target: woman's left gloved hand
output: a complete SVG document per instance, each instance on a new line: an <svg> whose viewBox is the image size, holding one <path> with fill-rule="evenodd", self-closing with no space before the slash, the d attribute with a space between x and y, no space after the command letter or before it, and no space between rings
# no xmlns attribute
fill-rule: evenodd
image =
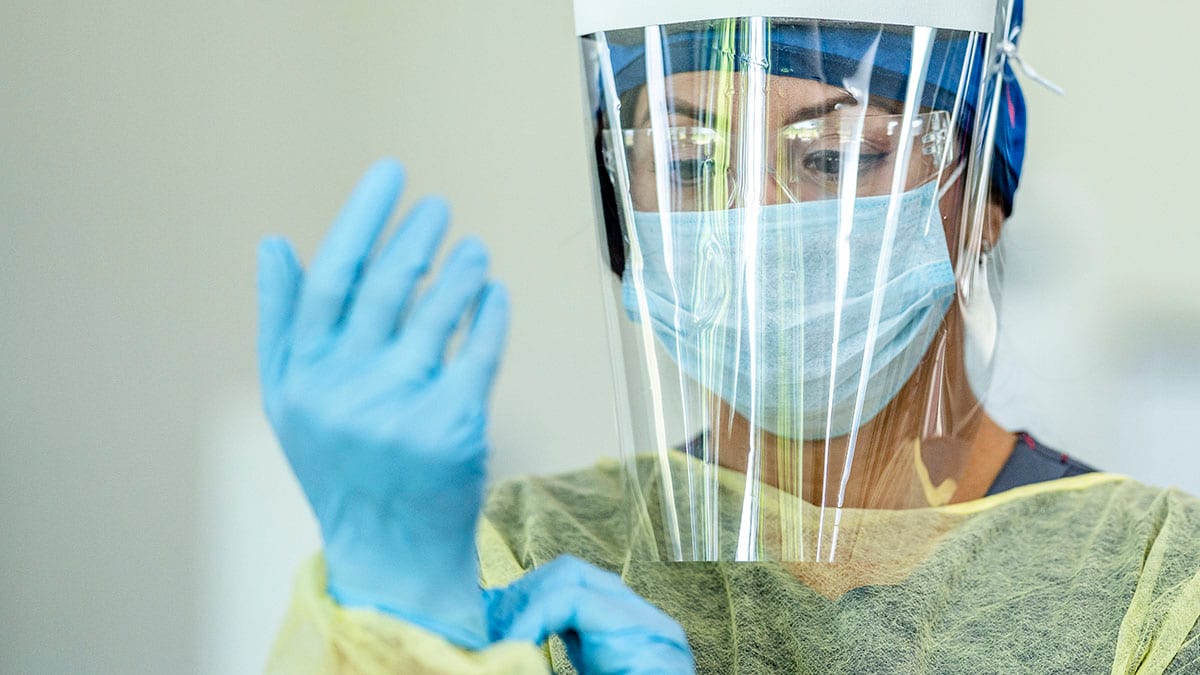
<svg viewBox="0 0 1200 675"><path fill-rule="evenodd" d="M558 634L566 644L570 661L582 675L683 675L695 672L694 660L685 633L677 622L634 592L617 576L571 556L563 556L533 570L506 588L488 591L490 636L494 640L517 640L541 644L552 634Z"/></svg>
<svg viewBox="0 0 1200 675"><path fill-rule="evenodd" d="M368 172L335 222L308 272L304 271L286 241L271 238L261 245L259 289L261 383L267 415L318 521L324 543L329 592L343 606L376 608L436 632L460 645L476 649L487 645L485 602L478 581L475 531L483 498L487 456L487 404L507 333L509 310L504 288L488 280L487 255L480 242L469 239L456 246L427 292L417 295L417 284L428 269L447 228L448 208L439 200L424 200L412 209L390 241L371 256L402 189L403 171L395 161L382 161ZM470 322L458 351L448 359L447 346L461 324Z"/></svg>

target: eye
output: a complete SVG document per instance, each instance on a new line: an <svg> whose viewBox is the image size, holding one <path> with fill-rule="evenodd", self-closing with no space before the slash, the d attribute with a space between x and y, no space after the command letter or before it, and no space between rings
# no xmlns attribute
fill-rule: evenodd
<svg viewBox="0 0 1200 675"><path fill-rule="evenodd" d="M817 174L825 177L836 178L841 174L841 159L842 153L836 150L821 150L806 154L802 159L802 166L805 171Z"/></svg>
<svg viewBox="0 0 1200 675"><path fill-rule="evenodd" d="M693 185L711 176L714 171L715 166L712 159L680 159L670 162L671 174L678 183L686 185Z"/></svg>
<svg viewBox="0 0 1200 675"><path fill-rule="evenodd" d="M837 180L842 175L843 154L840 150L827 149L806 153L801 159L801 167L803 171L826 180ZM858 159L858 171L860 175L873 171L886 162L888 153L860 153Z"/></svg>

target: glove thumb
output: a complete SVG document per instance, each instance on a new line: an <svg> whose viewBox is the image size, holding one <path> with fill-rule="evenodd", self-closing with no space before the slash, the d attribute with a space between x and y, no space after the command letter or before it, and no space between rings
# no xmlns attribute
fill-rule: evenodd
<svg viewBox="0 0 1200 675"><path fill-rule="evenodd" d="M288 339L298 294L303 278L303 270L289 242L281 237L268 237L259 244L257 257L258 263L257 295L258 317L257 349L260 380L263 390L264 397L268 397L278 379L286 359Z"/></svg>

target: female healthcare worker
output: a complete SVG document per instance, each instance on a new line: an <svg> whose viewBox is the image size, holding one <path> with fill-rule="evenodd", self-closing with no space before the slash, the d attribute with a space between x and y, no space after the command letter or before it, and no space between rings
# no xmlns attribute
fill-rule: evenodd
<svg viewBox="0 0 1200 675"><path fill-rule="evenodd" d="M426 294L413 293L446 231L447 207L435 199L419 203L374 258L370 255L404 182L398 164L382 161L364 177L306 273L284 240L269 239L260 247L260 362L266 411L321 526L325 555L306 568L271 662L277 672L558 672L617 673L1200 672L1200 504L1189 497L1098 472L997 425L981 407L996 340L1001 225L1011 208L1023 156L1024 106L1011 66L1021 19L1020 0L929 0L919 3L743 0L729 17L719 3L576 0L591 115L604 283L617 378L623 389L621 459L568 475L515 481L485 492L487 401L507 332L508 296L488 276L485 249L473 238L458 244ZM448 356L447 343L469 315L462 346Z"/></svg>

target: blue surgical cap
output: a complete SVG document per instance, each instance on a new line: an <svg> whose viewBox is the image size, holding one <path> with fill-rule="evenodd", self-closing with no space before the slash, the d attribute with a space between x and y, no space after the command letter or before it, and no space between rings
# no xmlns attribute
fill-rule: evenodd
<svg viewBox="0 0 1200 675"><path fill-rule="evenodd" d="M1020 84L1010 63L1006 62L1003 83L1000 94L1000 113L997 123L995 139L995 159L993 164L992 177L995 188L1001 196L1006 215L1011 215L1013 201L1020 179L1025 152L1027 116L1025 100ZM1015 41L1023 23L1023 0L1015 0L1012 7L1011 32Z"/></svg>

